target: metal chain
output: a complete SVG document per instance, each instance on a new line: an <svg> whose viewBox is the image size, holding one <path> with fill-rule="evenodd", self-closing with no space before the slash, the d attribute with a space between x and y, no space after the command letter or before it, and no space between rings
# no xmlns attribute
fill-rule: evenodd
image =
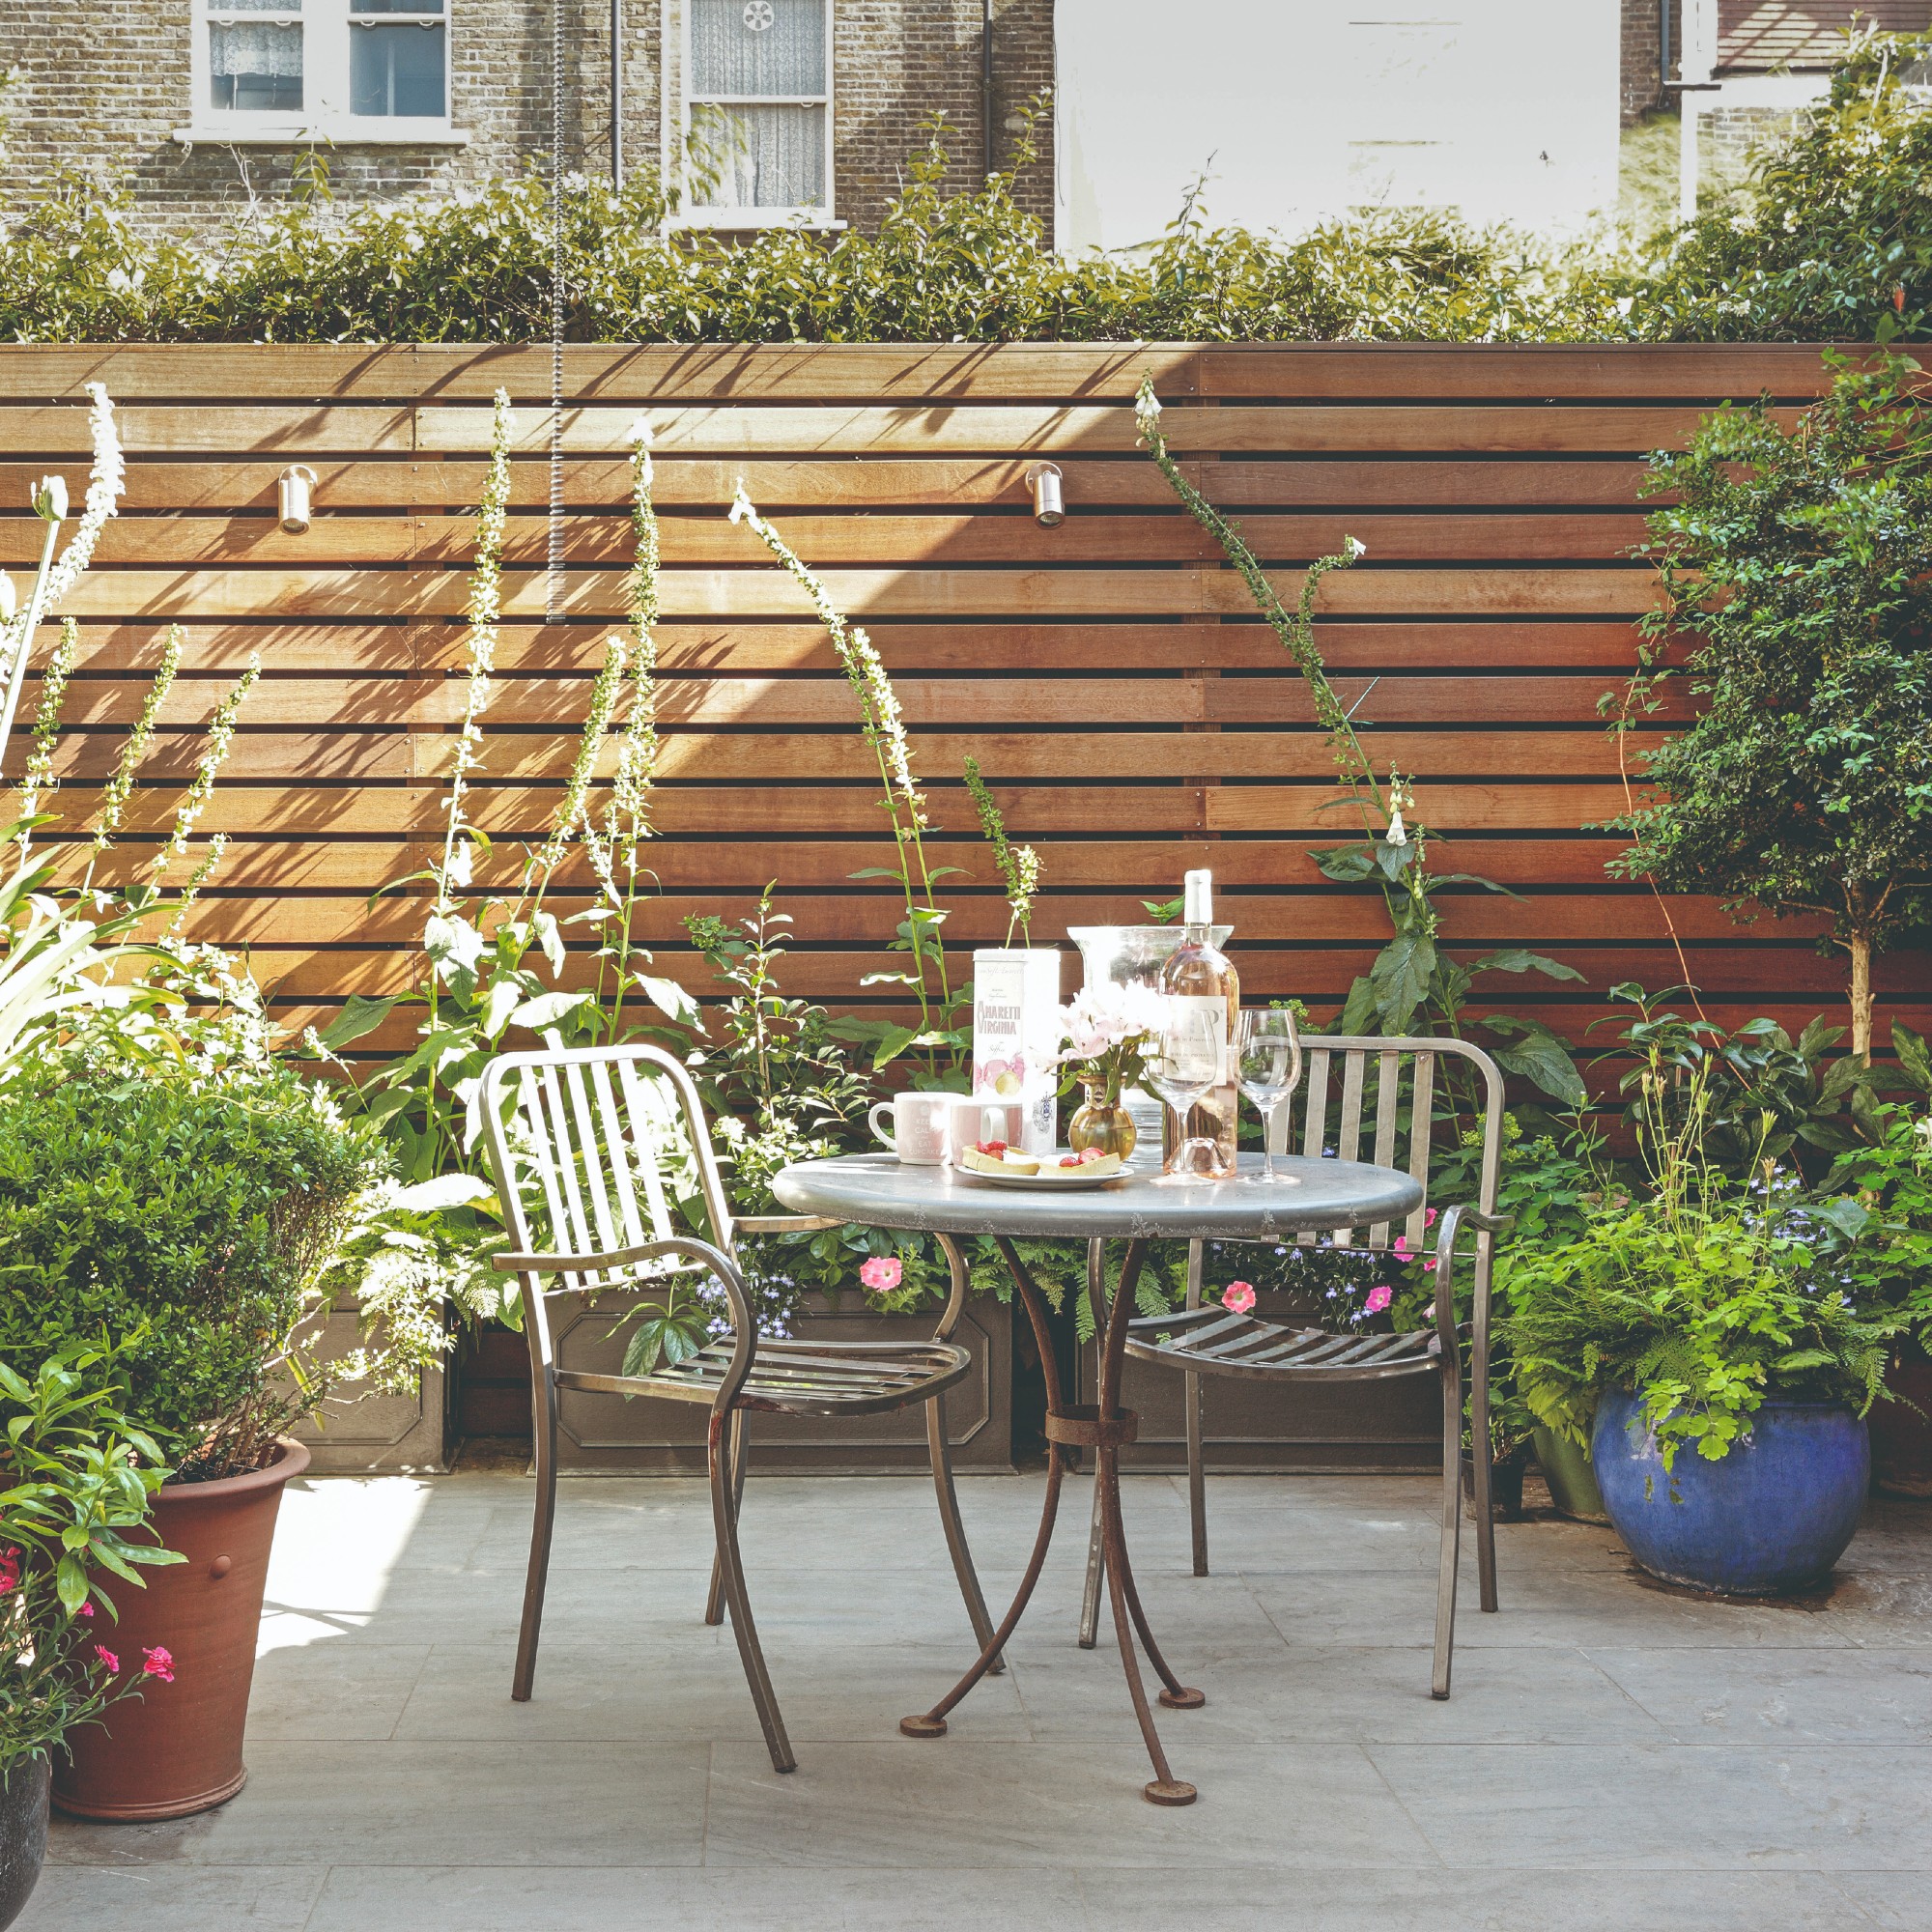
<svg viewBox="0 0 1932 1932"><path fill-rule="evenodd" d="M551 412L549 454L549 516L547 540L546 622L560 622L564 612L563 463L562 419L563 390L564 273L563 176L564 0L552 0L551 206L552 253Z"/></svg>

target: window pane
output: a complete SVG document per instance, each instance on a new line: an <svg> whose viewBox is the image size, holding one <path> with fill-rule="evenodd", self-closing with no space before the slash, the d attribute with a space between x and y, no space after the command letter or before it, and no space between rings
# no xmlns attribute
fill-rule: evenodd
<svg viewBox="0 0 1932 1932"><path fill-rule="evenodd" d="M824 106L781 106L775 105L713 110L702 126L694 114L695 204L706 208L783 209L826 205Z"/></svg>
<svg viewBox="0 0 1932 1932"><path fill-rule="evenodd" d="M781 97L826 94L826 12L824 0L693 0L691 25L693 72L690 90L695 97L724 96Z"/></svg>
<svg viewBox="0 0 1932 1932"><path fill-rule="evenodd" d="M355 27L351 31L351 112L356 116L441 118L444 114L444 26L412 24Z"/></svg>
<svg viewBox="0 0 1932 1932"><path fill-rule="evenodd" d="M298 24L210 24L210 67L212 106L216 109L257 112L298 111L303 105L302 28Z"/></svg>
<svg viewBox="0 0 1932 1932"><path fill-rule="evenodd" d="M444 11L444 0L351 0L351 14L441 14Z"/></svg>
<svg viewBox="0 0 1932 1932"><path fill-rule="evenodd" d="M216 14L232 13L262 12L289 14L299 14L302 10L302 0L213 0L209 12Z"/></svg>

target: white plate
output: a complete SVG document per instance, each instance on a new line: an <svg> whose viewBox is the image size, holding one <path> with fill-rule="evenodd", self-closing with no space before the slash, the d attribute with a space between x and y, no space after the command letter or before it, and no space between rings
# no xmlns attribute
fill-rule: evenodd
<svg viewBox="0 0 1932 1932"><path fill-rule="evenodd" d="M1040 1189L1094 1188L1129 1178L1125 1169L1095 1177L1086 1168L1074 1169L1043 1167L1035 1174L1009 1173L994 1174L956 1165L952 1170L955 1175L967 1179L1002 1186Z"/></svg>

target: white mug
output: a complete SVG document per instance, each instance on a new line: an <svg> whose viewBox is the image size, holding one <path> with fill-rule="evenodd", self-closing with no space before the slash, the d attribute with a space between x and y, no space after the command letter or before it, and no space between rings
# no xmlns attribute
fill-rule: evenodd
<svg viewBox="0 0 1932 1932"><path fill-rule="evenodd" d="M940 1165L946 1160L948 1119L955 1095L931 1093L905 1093L874 1104L868 1111L868 1122L875 1137L904 1164Z"/></svg>
<svg viewBox="0 0 1932 1932"><path fill-rule="evenodd" d="M955 1160L962 1150L982 1142L998 1140L1016 1148L1022 1145L1027 1107L1018 1100L1004 1100L985 1095L964 1096L950 1096L950 1111L947 1128L948 1160Z"/></svg>

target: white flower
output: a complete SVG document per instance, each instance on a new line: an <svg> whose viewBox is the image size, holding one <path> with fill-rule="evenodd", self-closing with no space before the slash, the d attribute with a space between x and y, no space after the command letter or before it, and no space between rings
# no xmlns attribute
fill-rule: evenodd
<svg viewBox="0 0 1932 1932"><path fill-rule="evenodd" d="M756 528L756 513L749 496L744 480L739 478L735 496L728 514L728 521L735 525L750 519Z"/></svg>
<svg viewBox="0 0 1932 1932"><path fill-rule="evenodd" d="M48 522L57 523L64 521L69 513L69 496L64 478L56 473L43 477L36 488L33 498L33 507L37 515Z"/></svg>
<svg viewBox="0 0 1932 1932"><path fill-rule="evenodd" d="M1932 1153L1932 1114L1928 1114L1925 1118L1915 1123L1914 1132L1928 1153Z"/></svg>
<svg viewBox="0 0 1932 1932"><path fill-rule="evenodd" d="M0 625L13 620L17 609L17 595L15 586L10 575L0 571Z"/></svg>
<svg viewBox="0 0 1932 1932"><path fill-rule="evenodd" d="M1351 561L1357 560L1367 554L1367 545L1353 535L1347 537L1347 549Z"/></svg>
<svg viewBox="0 0 1932 1932"><path fill-rule="evenodd" d="M1401 847L1406 845L1407 838L1404 816L1399 807L1392 813L1385 837L1386 842L1393 846Z"/></svg>

